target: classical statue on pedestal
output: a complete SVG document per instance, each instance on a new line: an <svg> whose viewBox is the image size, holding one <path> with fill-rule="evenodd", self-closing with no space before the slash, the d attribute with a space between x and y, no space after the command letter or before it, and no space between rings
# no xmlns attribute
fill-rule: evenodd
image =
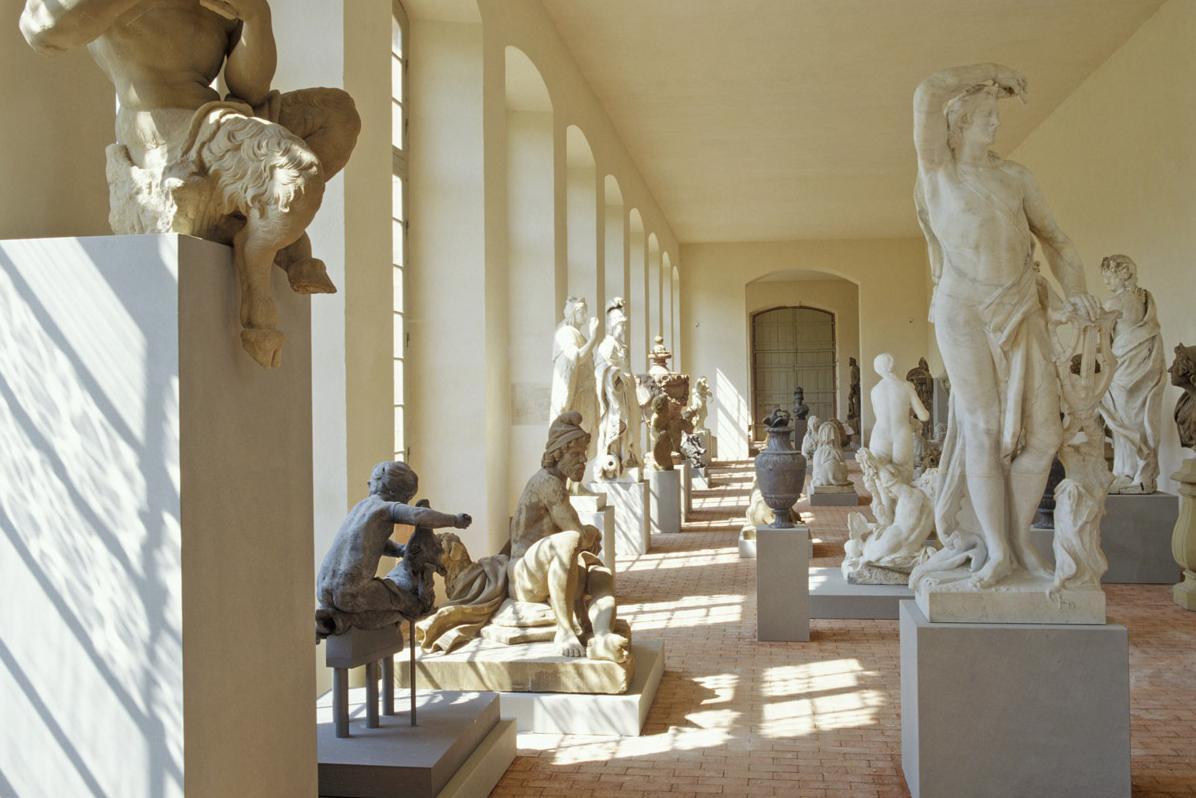
<svg viewBox="0 0 1196 798"><path fill-rule="evenodd" d="M810 483L813 490L825 487L844 487L852 484L848 475L848 471L841 447L842 443L840 429L829 421L820 424L815 435L816 443L812 460Z"/></svg>
<svg viewBox="0 0 1196 798"><path fill-rule="evenodd" d="M1117 368L1099 411L1112 437L1114 453L1112 493L1153 493L1157 487L1162 397L1166 382L1163 344L1155 302L1151 293L1137 284L1137 267L1127 255L1114 255L1104 258L1101 265L1102 277L1112 295L1104 304L1105 309L1121 313L1113 329L1112 351L1117 363Z"/></svg>
<svg viewBox="0 0 1196 798"><path fill-rule="evenodd" d="M355 146L361 123L351 97L339 89L318 88L282 93L271 90L277 59L267 0L27 0L19 25L27 41L41 53L85 46L117 90L116 143L107 148L112 230L119 234L177 232L231 244L240 288L241 345L261 366L278 367L283 343L271 288L271 265L285 269L292 290L301 293L332 293L336 290L320 260L313 258L306 229L321 205L325 184L345 166ZM211 86L222 73L229 92L223 100Z"/></svg>
<svg viewBox="0 0 1196 798"><path fill-rule="evenodd" d="M576 412L591 425L598 418L597 407L598 402L594 363L592 353L598 341L596 334L599 325L598 318L589 317L585 298L569 297L565 302L562 320L557 327L554 335L552 356L553 370L550 398L549 419L555 419L565 412Z"/></svg>
<svg viewBox="0 0 1196 798"><path fill-rule="evenodd" d="M872 511L877 521L869 523L861 513L853 512L848 515L849 538L844 547L845 554L841 569L848 582L866 584L905 584L914 568L928 559L936 551L926 543L934 528L933 499L909 482L902 468L875 455L868 449L859 449L857 456L865 486L873 496Z"/></svg>
<svg viewBox="0 0 1196 798"><path fill-rule="evenodd" d="M852 436L857 444L862 438L861 387L861 374L859 365L855 357L849 357L850 380L848 398L847 425L852 429Z"/></svg>
<svg viewBox="0 0 1196 798"><path fill-rule="evenodd" d="M893 372L894 360L890 353L882 353L874 359L874 369L881 379L871 390L870 395L875 421L868 447L873 455L898 469L902 480L908 483L913 481L915 460L915 427L911 420L911 412L920 422L929 422L930 415L910 381L901 379Z"/></svg>
<svg viewBox="0 0 1196 798"><path fill-rule="evenodd" d="M594 352L594 375L597 391L597 410L598 414L596 460L592 469L594 478L608 480L617 479L625 475L634 476L634 471L643 465L640 453L639 431L641 422L636 383L629 366L626 339L627 322L625 300L616 297L607 307L605 337Z"/></svg>
<svg viewBox="0 0 1196 798"><path fill-rule="evenodd" d="M692 415L692 422L695 435L707 434L708 400L712 393L706 378L700 376L691 390L688 408Z"/></svg>
<svg viewBox="0 0 1196 798"><path fill-rule="evenodd" d="M1053 459L1063 440L1059 387L1033 262L1033 239L1040 240L1047 260L1079 319L1091 321L1100 313L1100 304L1086 290L1082 261L1071 242L1059 228L1029 171L990 152L999 122L997 103L1000 97L1024 97L1027 85L1021 73L993 63L944 69L923 81L914 95L914 139L919 161L915 199L919 221L928 244L934 287L931 315L939 348L952 386L948 432L943 447L935 526L943 539L963 530L984 540L983 560L970 579L977 589L996 586L1022 568L1043 576L1049 572L1029 541L1029 531Z"/></svg>
<svg viewBox="0 0 1196 798"><path fill-rule="evenodd" d="M418 479L414 471L403 462L381 462L374 467L369 482L369 495L354 506L343 522L322 562L317 579L318 609L316 613L317 635L342 634L350 628L377 629L425 616L432 610L435 598L431 580L432 571L443 573L441 545L430 531L437 527L468 528L472 522L468 514L450 515L431 510L424 501L418 506L408 505L418 489ZM390 540L396 523L416 526L416 532L405 546ZM382 556L401 558L401 563L384 578L375 576Z"/></svg>

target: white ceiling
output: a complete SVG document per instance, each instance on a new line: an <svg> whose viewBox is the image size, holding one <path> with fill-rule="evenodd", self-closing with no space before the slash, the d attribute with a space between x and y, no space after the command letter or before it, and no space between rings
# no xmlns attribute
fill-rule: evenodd
<svg viewBox="0 0 1196 798"><path fill-rule="evenodd" d="M1030 85L1030 105L1003 102L1003 123L995 149L1006 155L1159 7L1163 0L541 0L683 242L918 236L911 198L915 167L911 136L911 101L914 87L937 68L995 60L1023 70Z"/></svg>

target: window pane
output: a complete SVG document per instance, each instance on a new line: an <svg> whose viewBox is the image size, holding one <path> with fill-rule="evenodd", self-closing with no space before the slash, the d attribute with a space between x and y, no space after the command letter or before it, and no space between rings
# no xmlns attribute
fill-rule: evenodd
<svg viewBox="0 0 1196 798"><path fill-rule="evenodd" d="M399 266L405 265L404 252L404 246L405 232L403 222L396 220L392 222L392 264Z"/></svg>
<svg viewBox="0 0 1196 798"><path fill-rule="evenodd" d="M392 269L393 285L393 298L392 309L396 312L400 313L404 311L403 299L404 295L404 270L400 267L395 267Z"/></svg>
<svg viewBox="0 0 1196 798"><path fill-rule="evenodd" d="M391 66L392 94L392 98L402 103L404 101L403 86L404 64L401 58L396 56L392 56Z"/></svg>
<svg viewBox="0 0 1196 798"><path fill-rule="evenodd" d="M392 179L392 217L396 219L406 219L405 208L403 203L404 197L404 193L403 178L398 175L394 175Z"/></svg>
<svg viewBox="0 0 1196 798"><path fill-rule="evenodd" d="M403 120L404 114L402 104L396 101L392 101L392 146L402 149L404 145L403 128Z"/></svg>
<svg viewBox="0 0 1196 798"><path fill-rule="evenodd" d="M405 355L404 322L402 313L394 313L394 331L393 346L392 350L396 358L401 358Z"/></svg>
<svg viewBox="0 0 1196 798"><path fill-rule="evenodd" d="M404 417L404 407L397 404L394 408L394 437L395 443L394 448L396 452L403 452L405 448Z"/></svg>
<svg viewBox="0 0 1196 798"><path fill-rule="evenodd" d="M404 373L403 362L395 360L394 365L393 373L394 377L394 402L401 405L404 401Z"/></svg>
<svg viewBox="0 0 1196 798"><path fill-rule="evenodd" d="M403 53L403 31L398 19L392 16L392 52L402 56Z"/></svg>

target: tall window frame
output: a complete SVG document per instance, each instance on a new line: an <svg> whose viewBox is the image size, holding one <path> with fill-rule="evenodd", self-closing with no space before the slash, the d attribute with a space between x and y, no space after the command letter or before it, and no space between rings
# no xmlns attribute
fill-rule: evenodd
<svg viewBox="0 0 1196 798"><path fill-rule="evenodd" d="M392 109L392 262L394 339L393 344L394 420L394 456L396 460L406 460L409 454L405 428L405 365L408 337L406 330L404 302L408 261L409 217L408 213L409 161L407 127L409 33L410 27L407 14L400 0L392 0L391 99Z"/></svg>

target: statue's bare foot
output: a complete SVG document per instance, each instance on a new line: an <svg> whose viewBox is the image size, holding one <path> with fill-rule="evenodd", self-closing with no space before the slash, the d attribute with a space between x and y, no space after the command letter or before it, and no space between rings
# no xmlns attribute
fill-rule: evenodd
<svg viewBox="0 0 1196 798"><path fill-rule="evenodd" d="M971 577L971 581L974 586L982 589L991 587L999 583L1013 572L1013 563L1009 556L1003 557L990 557L983 567Z"/></svg>
<svg viewBox="0 0 1196 798"><path fill-rule="evenodd" d="M249 353L258 364L266 368L277 368L281 363L281 352L285 336L279 330L250 328L241 330L241 340L243 348Z"/></svg>
<svg viewBox="0 0 1196 798"><path fill-rule="evenodd" d="M628 640L623 636L613 633L608 633L601 635L596 635L588 641L587 656L591 659L613 661L619 663L626 661L628 654Z"/></svg>
<svg viewBox="0 0 1196 798"><path fill-rule="evenodd" d="M582 657L585 653L585 649L580 642L577 636L570 631L565 634L558 630L554 638L554 642L561 656L570 657Z"/></svg>
<svg viewBox="0 0 1196 798"><path fill-rule="evenodd" d="M315 258L305 258L291 263L287 266L286 271L291 288L294 292L302 294L329 293L337 293L337 288L328 275L324 262Z"/></svg>

